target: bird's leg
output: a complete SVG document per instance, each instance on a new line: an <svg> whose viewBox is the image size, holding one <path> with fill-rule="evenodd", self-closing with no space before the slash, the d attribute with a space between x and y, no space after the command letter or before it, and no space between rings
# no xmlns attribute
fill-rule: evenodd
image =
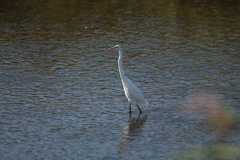
<svg viewBox="0 0 240 160"><path fill-rule="evenodd" d="M129 113L131 117L131 102L129 102Z"/></svg>
<svg viewBox="0 0 240 160"><path fill-rule="evenodd" d="M138 110L139 109L141 115L142 112L137 103Z"/></svg>
<svg viewBox="0 0 240 160"><path fill-rule="evenodd" d="M136 123L137 121L137 124L141 115L141 113L139 113Z"/></svg>

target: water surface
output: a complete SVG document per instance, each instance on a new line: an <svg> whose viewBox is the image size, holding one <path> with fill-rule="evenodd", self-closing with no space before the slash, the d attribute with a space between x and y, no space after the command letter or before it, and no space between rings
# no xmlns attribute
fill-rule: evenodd
<svg viewBox="0 0 240 160"><path fill-rule="evenodd" d="M46 2L24 1L19 0L14 2L1 1L2 7L0 11L1 27L0 46L1 51L0 70L1 89L0 98L1 110L0 151L1 159L171 159L178 151L211 142L219 138L215 134L217 127L207 125L209 110L199 111L193 115L185 114L188 104L189 99L200 93L212 98L217 109L225 109L232 113L230 117L239 119L240 62L239 58L240 40L239 24L240 20L240 10L238 1L184 1L176 0L151 2L146 0L140 2L100 1L50 1ZM142 91L149 104L148 108L141 107L143 114L139 117L137 107L133 107L132 118L128 113L128 103L123 91L117 65L118 51L106 49L119 43L124 51L123 67L127 77L133 81ZM239 144L238 131L237 127L223 140L234 145ZM206 99L202 99L199 103L210 104L205 103ZM237 119L234 123L239 124Z"/></svg>

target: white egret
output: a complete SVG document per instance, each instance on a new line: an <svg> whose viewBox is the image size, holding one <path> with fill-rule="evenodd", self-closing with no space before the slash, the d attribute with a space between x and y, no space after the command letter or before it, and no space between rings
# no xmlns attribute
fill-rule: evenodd
<svg viewBox="0 0 240 160"><path fill-rule="evenodd" d="M119 56L118 63L119 71L123 86L125 94L129 102L129 112L131 116L131 102L136 103L137 106L140 112L140 115L142 112L140 108L139 108L138 104L141 104L147 107L148 106L148 102L144 99L143 95L139 88L130 80L126 77L124 71L122 67L122 61L123 53L122 49L119 45L115 45L117 46L114 46L107 49L117 49L119 52Z"/></svg>

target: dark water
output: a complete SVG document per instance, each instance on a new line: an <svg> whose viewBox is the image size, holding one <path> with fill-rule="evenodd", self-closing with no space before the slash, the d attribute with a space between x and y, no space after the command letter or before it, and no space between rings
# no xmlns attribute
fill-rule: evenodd
<svg viewBox="0 0 240 160"><path fill-rule="evenodd" d="M226 124L235 126L224 138L224 145L230 144L239 147L238 126L239 122L240 60L239 52L240 48L240 4L237 0L227 1L216 0L212 2L204 1L184 1L179 0L157 1L97 1L24 1L1 1L0 18L0 65L0 82L1 125L0 136L0 159L170 159L182 156L176 154L181 150L211 143L219 138L216 134L216 130ZM118 52L106 49L119 43L125 52L123 66L127 77L137 84L150 104L148 108L141 107L143 113L139 118L137 107L133 107L132 118L128 114L128 103L122 88L117 65ZM220 119L227 117L227 121L211 122L213 111L226 110ZM193 109L196 114L184 114L189 108L203 106L204 109ZM214 124L208 126L209 121Z"/></svg>

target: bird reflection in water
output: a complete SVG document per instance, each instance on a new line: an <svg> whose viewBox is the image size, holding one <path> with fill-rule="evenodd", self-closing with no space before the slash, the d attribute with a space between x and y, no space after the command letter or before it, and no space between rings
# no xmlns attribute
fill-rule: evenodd
<svg viewBox="0 0 240 160"><path fill-rule="evenodd" d="M124 127L123 135L120 139L119 154L122 155L125 149L125 148L129 146L132 140L133 141L139 139L141 136L142 129L144 125L147 120L147 115L140 117L141 114L138 114L140 115L136 118L129 118L128 122L127 120L127 125L128 126Z"/></svg>

